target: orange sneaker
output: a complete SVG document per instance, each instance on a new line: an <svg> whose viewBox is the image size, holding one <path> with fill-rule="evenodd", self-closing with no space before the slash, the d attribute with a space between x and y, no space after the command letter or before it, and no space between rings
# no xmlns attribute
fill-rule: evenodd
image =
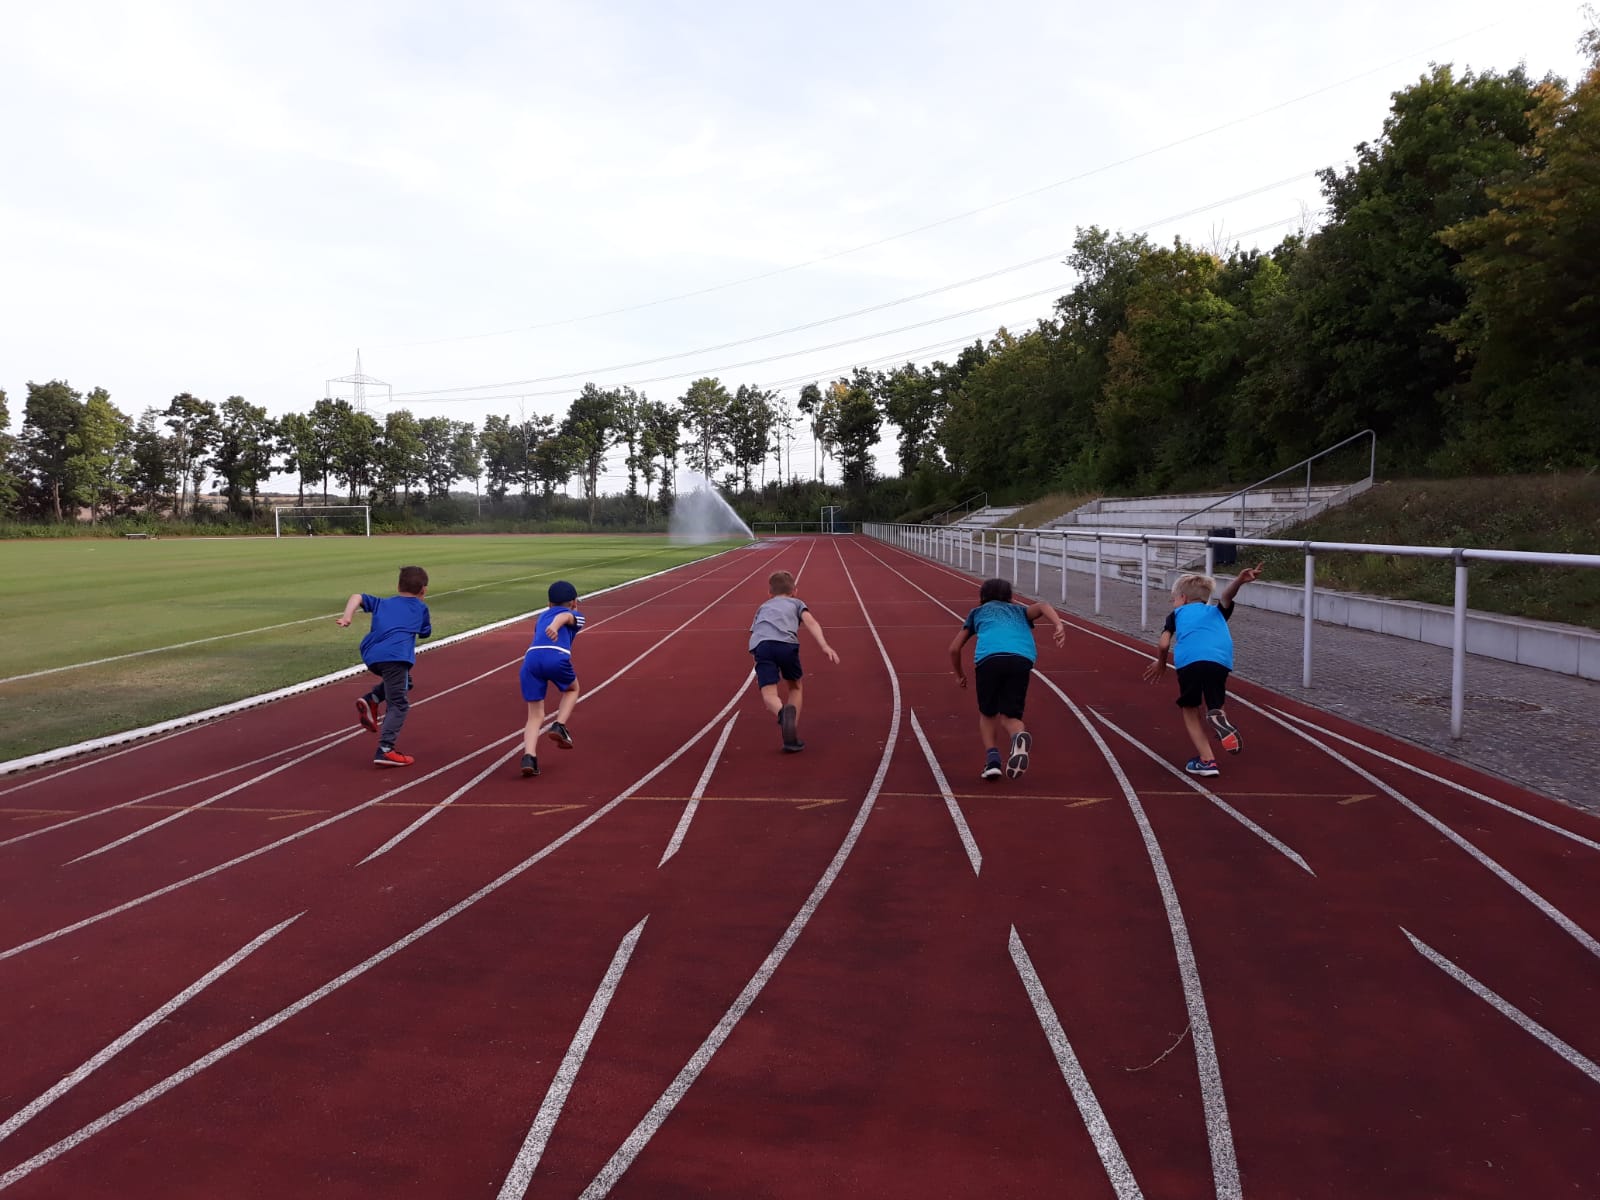
<svg viewBox="0 0 1600 1200"><path fill-rule="evenodd" d="M375 766L382 767L401 767L411 765L414 761L413 756L407 755L392 749L385 750L380 748L373 760Z"/></svg>

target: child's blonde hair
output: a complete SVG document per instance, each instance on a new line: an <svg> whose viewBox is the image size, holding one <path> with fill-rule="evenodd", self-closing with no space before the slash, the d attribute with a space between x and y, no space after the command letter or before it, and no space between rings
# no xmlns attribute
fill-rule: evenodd
<svg viewBox="0 0 1600 1200"><path fill-rule="evenodd" d="M794 577L789 571L776 571L769 578L769 590L771 595L787 595L792 593L794 588Z"/></svg>
<svg viewBox="0 0 1600 1200"><path fill-rule="evenodd" d="M1172 596L1175 602L1181 599L1195 602L1208 603L1217 583L1213 577L1198 573L1188 573L1179 577L1173 585Z"/></svg>

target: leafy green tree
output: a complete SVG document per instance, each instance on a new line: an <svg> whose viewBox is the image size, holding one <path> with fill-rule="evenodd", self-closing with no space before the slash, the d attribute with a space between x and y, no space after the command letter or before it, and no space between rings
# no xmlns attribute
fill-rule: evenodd
<svg viewBox="0 0 1600 1200"><path fill-rule="evenodd" d="M66 493L73 504L90 508L91 521L97 521L103 507L113 510L128 493L132 428L130 419L113 405L105 388L95 388L86 396L75 427L67 438L69 454L66 464Z"/></svg>
<svg viewBox="0 0 1600 1200"><path fill-rule="evenodd" d="M758 465L762 468L763 480L766 456L770 448L776 416L774 405L776 393L748 385L740 385L729 402L725 414L726 435L725 442L730 463L740 475L744 491L752 489L752 474Z"/></svg>
<svg viewBox="0 0 1600 1200"><path fill-rule="evenodd" d="M78 427L83 411L83 397L65 382L57 380L42 385L29 382L20 439L25 470L42 496L47 497L50 513L55 521L63 520L63 494L68 482L68 465L73 453L70 440Z"/></svg>
<svg viewBox="0 0 1600 1200"><path fill-rule="evenodd" d="M453 433L450 461L450 478L444 482L442 494L447 494L450 482L457 478L471 478L476 492L483 473L483 461L474 426L468 421L453 421L451 425ZM434 482L430 479L430 488Z"/></svg>
<svg viewBox="0 0 1600 1200"><path fill-rule="evenodd" d="M456 423L445 417L423 417L416 422L418 440L420 444L420 477L431 500L448 495L452 483L458 475L452 458L457 434Z"/></svg>
<svg viewBox="0 0 1600 1200"><path fill-rule="evenodd" d="M176 493L178 488L171 436L162 431L163 412L155 408L146 408L132 433L129 455L128 481L131 502L152 512L158 512Z"/></svg>
<svg viewBox="0 0 1600 1200"><path fill-rule="evenodd" d="M873 453L881 428L882 417L870 391L856 382L838 380L831 385L829 399L837 406L830 425L835 441L844 484L858 493L864 491L874 474Z"/></svg>
<svg viewBox="0 0 1600 1200"><path fill-rule="evenodd" d="M8 408L6 392L0 388L0 516L9 516L17 512L22 490L22 469L19 457L17 440L9 431L10 414Z"/></svg>
<svg viewBox="0 0 1600 1200"><path fill-rule="evenodd" d="M657 492L657 504L664 504L674 494L684 415L680 408L661 402L651 402L645 420L645 436L648 440L650 453L648 462L653 463L659 460L659 486Z"/></svg>
<svg viewBox="0 0 1600 1200"><path fill-rule="evenodd" d="M553 496L556 489L564 486L582 467L585 455L583 446L563 433L546 435L533 448L530 459L532 473L541 490L545 519L551 519Z"/></svg>
<svg viewBox="0 0 1600 1200"><path fill-rule="evenodd" d="M408 409L397 409L386 414L376 465L376 480L381 491L392 501L401 499L409 505L412 488L422 482L428 471L427 449L416 417Z"/></svg>
<svg viewBox="0 0 1600 1200"><path fill-rule="evenodd" d="M381 427L371 414L356 410L348 401L333 400L336 423L333 428L330 469L333 476L346 490L349 504L360 503L360 498L368 494L374 483L379 466Z"/></svg>
<svg viewBox="0 0 1600 1200"><path fill-rule="evenodd" d="M598 501L598 478L607 453L616 443L620 433L618 414L619 396L617 392L604 390L591 383L586 383L579 395L572 401L560 430L561 436L576 448L579 464L578 469L589 508L588 519L591 527L595 520Z"/></svg>
<svg viewBox="0 0 1600 1200"><path fill-rule="evenodd" d="M946 400L938 386L938 379L933 370L908 362L890 372L873 374L871 390L884 415L898 429L898 458L902 476L908 478L915 474L926 458L937 455L935 432L946 408Z"/></svg>
<svg viewBox="0 0 1600 1200"><path fill-rule="evenodd" d="M724 385L715 378L706 377L694 381L680 399L683 426L691 434L688 446L688 466L709 479L725 459L728 408L730 397Z"/></svg>
<svg viewBox="0 0 1600 1200"><path fill-rule="evenodd" d="M524 460L521 432L514 432L508 416L492 415L486 417L478 437L478 444L487 477L487 490L491 500L498 502L504 499L511 486L519 477L518 473Z"/></svg>
<svg viewBox="0 0 1600 1200"><path fill-rule="evenodd" d="M215 405L186 392L173 397L165 411L165 422L170 432L173 474L177 489L173 497L173 513L180 518L185 512L185 502L191 495L189 488L193 484L192 503L197 502L200 485L204 480L206 458L214 443L217 432L217 414Z"/></svg>
<svg viewBox="0 0 1600 1200"><path fill-rule="evenodd" d="M807 419L812 434L814 459L813 470L813 478L821 478L820 465L820 451L824 441L825 404L822 392L816 382L804 384L800 390L797 401L798 412Z"/></svg>
<svg viewBox="0 0 1600 1200"><path fill-rule="evenodd" d="M277 425L263 406L250 404L240 396L231 396L222 403L217 415L215 440L211 450L210 465L223 482L229 511L241 515L255 511L261 483L271 475L276 451Z"/></svg>
<svg viewBox="0 0 1600 1200"><path fill-rule="evenodd" d="M615 417L618 443L626 449L624 466L628 474L627 495L631 498L639 496L638 481L645 464L644 447L649 400L629 387L623 387L615 391L616 399Z"/></svg>

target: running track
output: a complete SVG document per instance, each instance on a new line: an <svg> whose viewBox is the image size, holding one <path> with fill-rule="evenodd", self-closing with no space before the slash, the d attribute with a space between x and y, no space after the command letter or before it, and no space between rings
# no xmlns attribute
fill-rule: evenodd
<svg viewBox="0 0 1600 1200"><path fill-rule="evenodd" d="M20 1198L475 1197L1543 1197L1600 1195L1600 825L1583 815L1241 683L1233 708L1246 748L1205 791L1171 766L1188 754L1168 685L1146 686L1129 640L1073 621L1064 651L1043 641L1027 714L1037 745L1025 780L982 784L972 695L953 686L944 650L976 587L943 567L862 538L770 540L593 598L575 660L586 689L569 755L543 742L541 778L519 778L515 671L529 627L491 632L425 656L403 746L418 757L408 772L371 769L371 738L352 725L353 684L326 688L168 737L0 782L0 1190ZM806 753L786 757L750 683L744 635L770 570L788 568L844 660L833 668L807 643Z"/></svg>

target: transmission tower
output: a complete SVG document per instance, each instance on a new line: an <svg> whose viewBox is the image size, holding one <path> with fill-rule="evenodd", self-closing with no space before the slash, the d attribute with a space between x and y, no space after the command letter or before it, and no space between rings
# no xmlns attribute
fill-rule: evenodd
<svg viewBox="0 0 1600 1200"><path fill-rule="evenodd" d="M359 348L356 353L356 361L355 372L351 375L325 380L325 395L327 399L343 398L342 393L335 393L334 385L351 385L353 392L350 398L354 411L367 413L366 393L369 386L383 390L387 394L383 403L392 403L392 385L386 382L365 374L362 370Z"/></svg>

